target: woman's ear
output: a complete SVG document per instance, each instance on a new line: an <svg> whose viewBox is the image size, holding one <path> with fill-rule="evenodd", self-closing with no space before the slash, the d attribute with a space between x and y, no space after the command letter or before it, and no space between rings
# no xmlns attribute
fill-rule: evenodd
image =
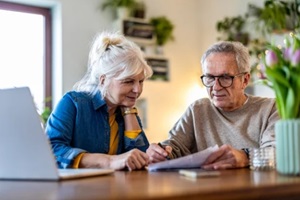
<svg viewBox="0 0 300 200"><path fill-rule="evenodd" d="M99 82L101 86L103 86L105 82L105 77L106 79L105 75L101 75L99 79Z"/></svg>

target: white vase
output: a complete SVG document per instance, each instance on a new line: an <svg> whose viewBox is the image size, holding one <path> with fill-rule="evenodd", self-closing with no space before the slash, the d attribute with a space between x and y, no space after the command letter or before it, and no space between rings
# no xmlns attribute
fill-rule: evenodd
<svg viewBox="0 0 300 200"><path fill-rule="evenodd" d="M124 7L120 7L118 8L117 9L117 18L120 19L125 19L129 17L129 12L128 8Z"/></svg>
<svg viewBox="0 0 300 200"><path fill-rule="evenodd" d="M163 55L164 53L164 49L162 45L157 45L155 48L155 53L158 55Z"/></svg>
<svg viewBox="0 0 300 200"><path fill-rule="evenodd" d="M276 167L277 171L281 174L290 175L300 175L300 119L296 119L294 120L281 120L277 121L275 125L276 155Z"/></svg>

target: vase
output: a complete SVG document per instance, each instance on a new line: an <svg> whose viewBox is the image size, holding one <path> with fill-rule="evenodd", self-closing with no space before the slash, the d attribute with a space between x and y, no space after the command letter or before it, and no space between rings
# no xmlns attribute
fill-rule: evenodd
<svg viewBox="0 0 300 200"><path fill-rule="evenodd" d="M155 51L156 55L163 55L164 53L164 49L162 45L158 45L155 47Z"/></svg>
<svg viewBox="0 0 300 200"><path fill-rule="evenodd" d="M119 7L117 10L117 18L120 19L125 19L129 17L129 12L128 8L124 7Z"/></svg>
<svg viewBox="0 0 300 200"><path fill-rule="evenodd" d="M300 175L300 119L296 119L294 120L280 120L276 122L275 127L276 152L276 167L277 171L281 174L290 175Z"/></svg>

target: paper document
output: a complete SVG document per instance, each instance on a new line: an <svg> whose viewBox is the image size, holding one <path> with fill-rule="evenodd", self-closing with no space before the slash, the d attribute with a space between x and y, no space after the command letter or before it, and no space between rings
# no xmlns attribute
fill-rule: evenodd
<svg viewBox="0 0 300 200"><path fill-rule="evenodd" d="M186 156L170 160L163 161L161 162L155 163L148 165L148 171L154 171L158 170L163 169L188 168L194 168L199 167L204 163L208 156L219 148L218 145L214 145L216 146L210 147L208 148L199 152Z"/></svg>

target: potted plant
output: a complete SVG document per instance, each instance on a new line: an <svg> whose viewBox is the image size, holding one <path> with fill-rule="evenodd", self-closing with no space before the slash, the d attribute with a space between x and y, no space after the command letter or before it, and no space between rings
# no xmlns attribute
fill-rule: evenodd
<svg viewBox="0 0 300 200"><path fill-rule="evenodd" d="M230 17L226 17L222 20L218 21L216 25L217 31L223 34L223 36L218 38L218 40L223 40L234 41L238 41L244 44L245 45L247 45L249 40L249 35L248 33L244 31L244 28L246 23L246 19L243 17L239 15L240 16Z"/></svg>
<svg viewBox="0 0 300 200"><path fill-rule="evenodd" d="M266 85L271 87L274 90L276 98L276 106L281 119L275 123L276 157L277 171L282 174L293 175L300 175L300 114L300 69L300 37L296 35L291 35L291 37L287 38L285 42L286 46L282 48L275 45L270 45L268 49L267 53L264 57L263 61L267 78L265 81Z"/></svg>
<svg viewBox="0 0 300 200"><path fill-rule="evenodd" d="M134 0L106 0L106 1L102 3L102 10L109 8L114 12L115 12L118 18L125 18L129 17L129 14L133 8L135 8L137 2Z"/></svg>
<svg viewBox="0 0 300 200"><path fill-rule="evenodd" d="M173 33L174 27L173 23L167 18L165 16L162 16L158 17L154 17L150 19L150 23L154 28L154 32L156 36L156 45L160 48L165 45L168 41L173 41L174 39Z"/></svg>
<svg viewBox="0 0 300 200"><path fill-rule="evenodd" d="M144 19L146 14L146 6L144 2L142 1L137 0L137 1L132 9L132 16L135 18L139 18Z"/></svg>
<svg viewBox="0 0 300 200"><path fill-rule="evenodd" d="M264 34L269 33L275 32L280 33L292 30L299 28L300 24L300 11L297 9L300 5L299 1L295 0L294 1L272 0L266 0L264 3L264 7L259 7L253 4L248 4L248 11L247 15L254 18L254 21L258 29Z"/></svg>
<svg viewBox="0 0 300 200"><path fill-rule="evenodd" d="M160 16L162 17L154 17L150 19L150 23L152 24L154 28L154 32L156 36L156 44L160 46L166 45L165 44L169 41L175 40L174 39L173 32L174 26L172 22L164 16Z"/></svg>

